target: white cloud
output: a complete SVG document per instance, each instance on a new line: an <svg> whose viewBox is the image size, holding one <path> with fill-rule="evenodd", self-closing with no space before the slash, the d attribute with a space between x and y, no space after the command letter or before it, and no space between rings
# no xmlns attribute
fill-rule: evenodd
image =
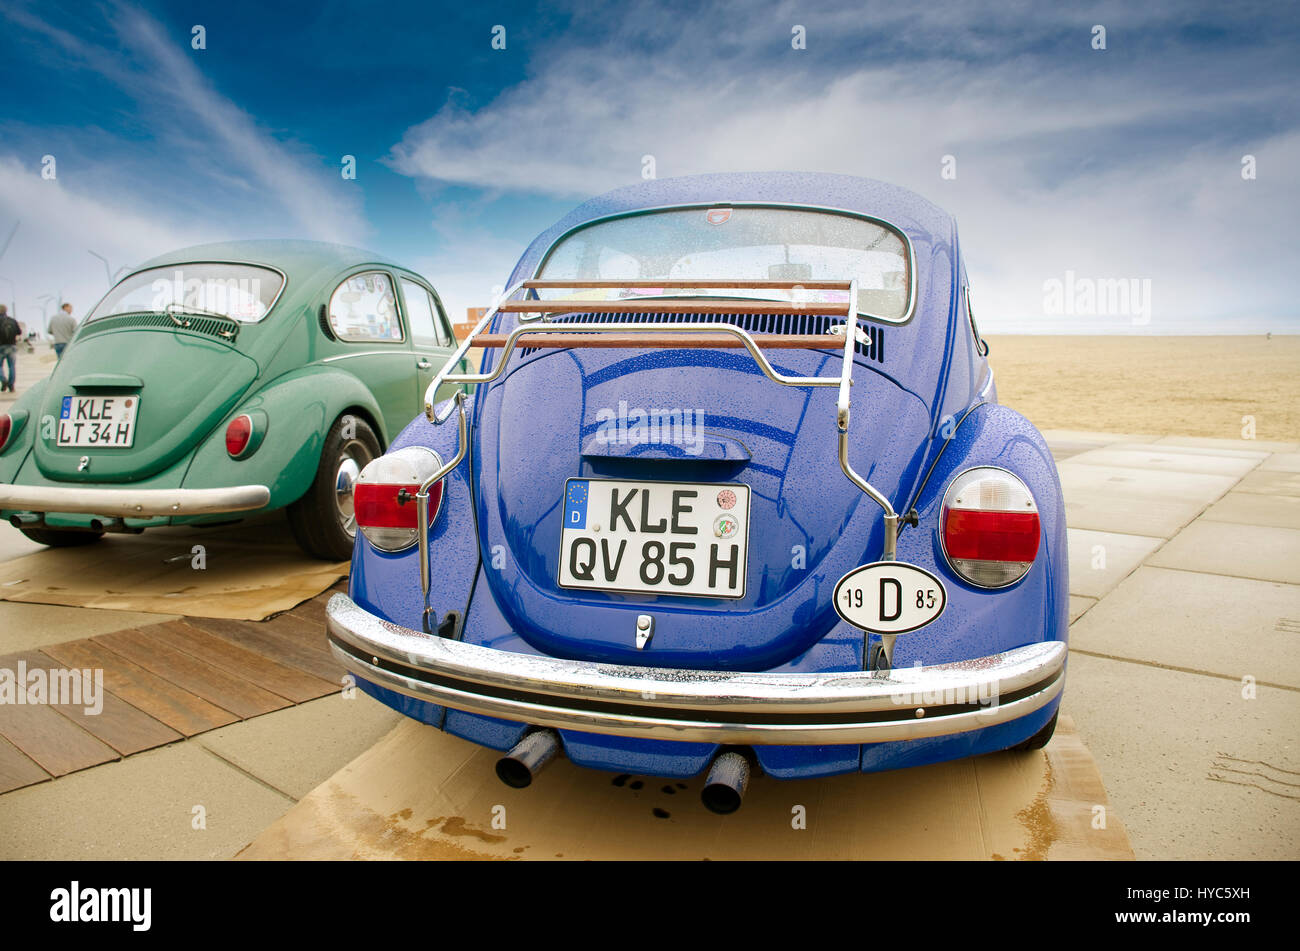
<svg viewBox="0 0 1300 951"><path fill-rule="evenodd" d="M295 228L311 239L356 243L370 231L360 211L359 197L343 183L337 167L327 171L318 162L285 146L264 130L246 112L217 92L174 37L165 36L157 23L141 12L123 9L118 34L154 78L147 93L154 101L169 102L176 110L167 130L170 135L183 134L187 124L194 128L190 134L200 150L213 154L224 167L218 171L227 179L233 170L240 170L257 194L286 213Z"/></svg>
<svg viewBox="0 0 1300 951"><path fill-rule="evenodd" d="M44 180L38 170L26 168L13 156L0 157L0 243L17 223L17 232L0 262L0 300L8 304L14 295L18 319L33 326L40 322L41 307L36 298L46 294L72 301L77 316L81 318L108 288L104 265L88 253L91 249L107 258L112 269L132 265L157 254L199 241L196 232L137 211L130 205L68 189L59 179ZM58 303L46 303L47 316L52 316Z"/></svg>
<svg viewBox="0 0 1300 951"><path fill-rule="evenodd" d="M1230 129L1241 112L1289 100L1286 85L1264 77L1273 51L1227 48L1212 70L1237 70L1231 82L1203 81L1188 95L1189 56L1177 47L1143 65L1113 49L1087 60L1088 24L1059 22L1053 27L1076 36L1081 49L1057 69L1048 58L1017 56L1015 20L1024 10L916 18L911 11L872 10L857 20L805 12L796 4L766 18L710 16L699 22L637 20L581 51L554 43L531 60L531 75L473 112L457 99L407 131L388 159L396 170L428 182L580 198L639 180L643 155L654 155L658 177L720 171L787 169L838 172L882 179L914 189L955 214L986 326L1042 317L1043 282L1070 270L1093 277L1151 279L1153 286L1152 330L1166 331L1191 319L1288 317L1300 329L1294 292L1280 279L1297 244L1300 192L1285 169L1294 168L1300 142L1295 127L1279 121L1269 133L1239 141ZM832 64L816 48L862 32L863 25L918 52L914 58L873 57L865 39L861 59L843 58L844 39ZM1136 27L1131 14L1112 5L1087 22L1110 22L1112 47ZM784 21L810 24L808 51L790 51ZM1260 159L1260 180L1242 182L1239 160L1248 151ZM997 49L997 28L1005 31L1003 55L974 62L963 58ZM940 179L941 158L957 157L957 180ZM1169 35L1172 25L1146 23L1155 37Z"/></svg>
<svg viewBox="0 0 1300 951"><path fill-rule="evenodd" d="M361 209L360 191L318 157L278 137L221 94L196 66L187 37L167 35L156 21L134 8L118 5L107 9L103 29L82 32L95 40L85 40L18 6L3 11L11 29L39 39L50 66L84 71L87 82L106 83L130 97L136 107L130 121L154 140L148 151L99 131L62 138L62 147L49 146L51 132L20 130L21 146L11 138L0 163L0 242L17 219L23 223L0 265L0 297L17 296L20 319L37 316L36 296L63 292L83 314L106 289L103 265L88 253L88 248L108 257L114 269L184 245L231 238L281 236L364 244L371 232ZM37 163L46 147L54 149L59 174L53 182L41 179ZM176 156L173 162L158 161L158 151Z"/></svg>

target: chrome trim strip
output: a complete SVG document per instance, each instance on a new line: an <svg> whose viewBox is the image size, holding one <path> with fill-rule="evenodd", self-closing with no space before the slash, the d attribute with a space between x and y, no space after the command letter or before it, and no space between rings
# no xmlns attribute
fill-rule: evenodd
<svg viewBox="0 0 1300 951"><path fill-rule="evenodd" d="M325 363L335 362L358 357L382 355L393 356L419 356L418 352L410 349L388 349L384 350L364 351L349 353L323 358L318 362ZM400 345L405 341L393 341L393 345ZM348 343L345 339L341 342Z"/></svg>
<svg viewBox="0 0 1300 951"><path fill-rule="evenodd" d="M208 489L119 489L10 485L0 485L0 509L19 512L85 514L124 517L142 517L216 514L256 510L266 506L270 499L270 488L261 484Z"/></svg>
<svg viewBox="0 0 1300 951"><path fill-rule="evenodd" d="M1040 709L1058 696L1063 686L1067 647L1063 641L1041 642L970 661L880 672L790 673L704 671L611 665L507 652L415 632L372 615L343 594L335 594L327 604L327 630L333 654L352 673L379 686L438 705L537 725L624 736L758 744L868 743L951 735L1008 722Z"/></svg>

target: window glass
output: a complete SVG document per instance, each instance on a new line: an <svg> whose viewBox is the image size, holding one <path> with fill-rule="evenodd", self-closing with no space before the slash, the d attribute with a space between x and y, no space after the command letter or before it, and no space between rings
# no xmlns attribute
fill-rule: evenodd
<svg viewBox="0 0 1300 951"><path fill-rule="evenodd" d="M612 219L587 226L562 239L545 260L540 277L551 280L630 280L727 278L732 279L796 281L858 280L858 310L862 314L892 321L902 320L910 308L910 264L905 242L897 232L880 224L844 214L772 207L674 209ZM576 298L622 299L639 296L779 298L792 296L791 290L702 288L581 290ZM800 289L800 301L839 302L847 299L844 291ZM573 290L547 290L539 293L545 300L573 297Z"/></svg>
<svg viewBox="0 0 1300 951"><path fill-rule="evenodd" d="M88 319L93 320L112 315L131 313L163 313L168 309L200 315L204 312L221 314L246 323L256 322L266 315L279 293L283 283L282 275L269 269L250 265L211 263L186 263L149 269L128 276L113 288L98 305Z"/></svg>
<svg viewBox="0 0 1300 951"><path fill-rule="evenodd" d="M338 339L354 342L376 341L381 342L401 341L403 337L401 324L398 316L393 286L387 274L380 272L367 272L349 277L336 289L329 302L329 318L331 326Z"/></svg>
<svg viewBox="0 0 1300 951"><path fill-rule="evenodd" d="M988 346L979 333L971 305L969 289L967 286L963 292L968 320L976 345L978 352L982 355L987 355L988 351Z"/></svg>
<svg viewBox="0 0 1300 951"><path fill-rule="evenodd" d="M413 341L426 346L449 346L450 342L428 291L420 285L402 278L402 290Z"/></svg>

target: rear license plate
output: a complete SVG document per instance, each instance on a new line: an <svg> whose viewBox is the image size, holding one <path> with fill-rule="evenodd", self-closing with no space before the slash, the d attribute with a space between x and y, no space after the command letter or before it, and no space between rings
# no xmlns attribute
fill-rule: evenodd
<svg viewBox="0 0 1300 951"><path fill-rule="evenodd" d="M725 598L743 598L746 584L750 489L744 484L705 484L586 479L568 479L564 495L559 582L560 587Z"/></svg>
<svg viewBox="0 0 1300 951"><path fill-rule="evenodd" d="M57 446L67 447L132 448L135 425L140 398L134 394L129 396L95 397L67 396L63 398L57 433Z"/></svg>

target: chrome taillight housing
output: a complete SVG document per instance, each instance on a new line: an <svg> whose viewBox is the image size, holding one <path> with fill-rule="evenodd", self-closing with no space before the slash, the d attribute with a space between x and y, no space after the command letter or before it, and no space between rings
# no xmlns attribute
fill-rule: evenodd
<svg viewBox="0 0 1300 951"><path fill-rule="evenodd" d="M944 497L940 517L940 538L946 558L956 573L971 584L987 588L1005 587L1019 581L1031 568L1039 549L1040 527L1036 501L1025 483L1009 471L995 467L977 467L960 472L950 483Z"/></svg>
<svg viewBox="0 0 1300 951"><path fill-rule="evenodd" d="M365 466L358 476L353 489L354 512L357 526L368 542L378 550L391 553L403 551L415 545L418 539L418 511L416 497L421 485L442 467L443 461L435 451L424 447L411 446L378 457ZM429 524L434 523L440 510L443 494L443 482L439 481L429 488Z"/></svg>

